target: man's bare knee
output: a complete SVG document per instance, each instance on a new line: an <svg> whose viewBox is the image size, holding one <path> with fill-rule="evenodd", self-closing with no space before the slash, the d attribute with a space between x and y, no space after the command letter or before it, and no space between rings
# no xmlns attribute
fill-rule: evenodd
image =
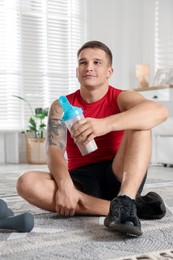
<svg viewBox="0 0 173 260"><path fill-rule="evenodd" d="M18 179L16 184L16 188L17 192L20 196L25 197L27 193L28 193L31 188L33 184L32 179L31 181L32 177L32 172L26 172L22 174Z"/></svg>

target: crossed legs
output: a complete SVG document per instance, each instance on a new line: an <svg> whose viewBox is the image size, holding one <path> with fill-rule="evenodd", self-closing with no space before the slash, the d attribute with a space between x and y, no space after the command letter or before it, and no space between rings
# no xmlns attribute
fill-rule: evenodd
<svg viewBox="0 0 173 260"><path fill-rule="evenodd" d="M115 172L117 177L122 183L121 188L119 194L123 195L124 194L134 199L144 177L150 161L151 151L151 138L150 131L126 131L124 134L123 139L118 152L114 158L112 166L113 172ZM55 212L55 194L57 189L57 185L49 173L43 172L35 171L33 172L26 172L19 177L16 187L19 195L25 199L30 203L40 208L50 211ZM93 215L100 215L104 216L108 214L109 211L110 201L105 200L93 197L83 193L79 191L84 205L86 205L85 209L81 204L78 204L76 210L76 214Z"/></svg>

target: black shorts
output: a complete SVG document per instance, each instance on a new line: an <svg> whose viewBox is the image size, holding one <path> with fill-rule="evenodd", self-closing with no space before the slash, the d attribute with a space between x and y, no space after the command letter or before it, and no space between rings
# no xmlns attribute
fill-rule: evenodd
<svg viewBox="0 0 173 260"><path fill-rule="evenodd" d="M111 200L115 197L116 197L120 190L121 184L116 178L116 177L112 170L112 160L108 161L104 161L97 163L90 164L76 169L72 170L69 171L72 179L76 187L81 191L89 195L99 198L112 201ZM147 173L142 183L138 192L140 194L142 190L146 179Z"/></svg>
<svg viewBox="0 0 173 260"><path fill-rule="evenodd" d="M71 170L69 171L72 179L77 188L81 191L89 195L107 200L112 200L118 193L120 189L121 184L116 178L112 170L112 161L102 161L102 162L90 164L76 169L75 170Z"/></svg>

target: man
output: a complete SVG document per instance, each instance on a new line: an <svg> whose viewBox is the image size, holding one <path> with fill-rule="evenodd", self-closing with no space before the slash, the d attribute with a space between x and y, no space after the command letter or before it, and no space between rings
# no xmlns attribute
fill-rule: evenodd
<svg viewBox="0 0 173 260"><path fill-rule="evenodd" d="M50 173L45 172L33 171L24 173L19 179L17 183L17 190L20 195L32 204L46 210L56 212L60 215L65 216L73 216L77 214L106 216L104 225L112 230L138 236L142 234L140 221L139 218L160 218L164 216L166 211L163 201L158 194L151 192L144 196L139 195L142 190L150 161L151 151L151 129L155 126L166 120L168 113L166 107L159 103L147 100L138 93L131 91L124 91L111 87L108 82L113 72L112 65L112 54L109 48L103 43L96 41L92 41L84 44L78 51L78 66L76 72L80 85L80 89L73 93L66 96L71 104L82 108L84 112L85 118L78 121L71 127L72 135L67 131L65 125L61 119L63 112L61 106L57 100L52 104L49 114L47 134L47 162ZM75 143L87 144L87 143L94 138L99 149L85 156L81 155ZM64 155L67 150L67 161Z"/></svg>

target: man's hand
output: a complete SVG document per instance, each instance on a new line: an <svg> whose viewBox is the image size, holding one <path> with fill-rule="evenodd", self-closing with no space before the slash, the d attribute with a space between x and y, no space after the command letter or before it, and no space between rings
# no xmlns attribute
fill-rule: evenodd
<svg viewBox="0 0 173 260"><path fill-rule="evenodd" d="M88 143L95 138L95 137L104 135L110 132L109 127L110 126L106 125L106 118L101 119L89 118L86 118L82 119L73 124L72 128L71 126L72 137L76 143L81 143L86 144Z"/></svg>
<svg viewBox="0 0 173 260"><path fill-rule="evenodd" d="M77 190L72 182L65 182L63 186L59 187L58 188L55 199L56 199L56 211L59 215L66 216L73 216L75 213L78 203L82 204L81 195L79 191ZM85 208L86 208L83 204L82 206Z"/></svg>

